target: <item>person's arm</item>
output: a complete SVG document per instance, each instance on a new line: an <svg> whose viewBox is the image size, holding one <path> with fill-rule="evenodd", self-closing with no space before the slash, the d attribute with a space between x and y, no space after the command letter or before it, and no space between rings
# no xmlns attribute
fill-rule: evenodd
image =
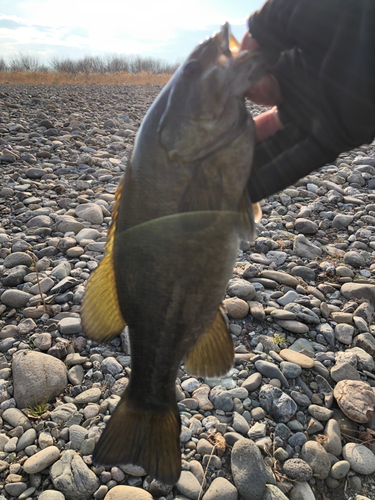
<svg viewBox="0 0 375 500"><path fill-rule="evenodd" d="M258 44L271 62L276 83L269 77L249 91L251 99L261 104L276 104L278 108L279 125L272 116L267 119L261 115L255 119L258 140L266 139L256 147L253 171L247 186L253 203L284 188L328 162L333 160L342 152L371 141L375 134L375 2L368 0L269 0L261 9L249 18L249 27L253 40L244 37L242 45L245 49ZM273 134L282 125L286 127ZM265 103L265 95L271 96Z"/></svg>

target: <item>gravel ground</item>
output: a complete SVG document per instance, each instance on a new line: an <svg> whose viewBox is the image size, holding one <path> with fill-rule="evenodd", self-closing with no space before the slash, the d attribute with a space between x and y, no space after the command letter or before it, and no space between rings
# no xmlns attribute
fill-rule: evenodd
<svg viewBox="0 0 375 500"><path fill-rule="evenodd" d="M375 327L372 323L375 301L375 145L366 146L341 155L334 164L327 165L277 195L264 200L262 218L255 243L242 242L224 302L235 347L235 366L225 378L201 380L190 377L182 366L175 386L182 422L181 443L183 472L177 485L172 488L150 480L141 468L122 464L117 467L94 467L91 458L94 446L127 385L130 372L130 356L127 330L108 344L99 345L85 338L81 328L80 305L86 281L102 259L117 183L124 172L139 124L162 86L0 86L0 447L0 499L83 500L162 499L245 500L358 500L375 499L375 369ZM262 108L254 106L251 110L255 116Z"/></svg>

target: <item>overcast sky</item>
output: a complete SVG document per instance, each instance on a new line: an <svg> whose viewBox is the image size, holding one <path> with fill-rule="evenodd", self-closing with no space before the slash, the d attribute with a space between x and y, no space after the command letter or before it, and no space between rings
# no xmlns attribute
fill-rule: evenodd
<svg viewBox="0 0 375 500"><path fill-rule="evenodd" d="M246 29L246 17L262 5L264 0L97 0L0 0L0 55L7 59L17 54L37 55L45 64L53 57L79 58L85 55L124 54L138 54L163 59L171 62L182 61L198 43L218 29L223 22L229 21L235 36L240 39Z"/></svg>

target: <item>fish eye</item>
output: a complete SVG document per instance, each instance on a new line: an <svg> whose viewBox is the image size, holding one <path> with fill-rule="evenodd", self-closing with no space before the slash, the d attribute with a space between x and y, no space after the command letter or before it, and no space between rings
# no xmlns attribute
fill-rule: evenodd
<svg viewBox="0 0 375 500"><path fill-rule="evenodd" d="M200 62L197 60L193 59L187 63L183 70L183 74L186 76L190 77L198 75L201 72L202 68Z"/></svg>

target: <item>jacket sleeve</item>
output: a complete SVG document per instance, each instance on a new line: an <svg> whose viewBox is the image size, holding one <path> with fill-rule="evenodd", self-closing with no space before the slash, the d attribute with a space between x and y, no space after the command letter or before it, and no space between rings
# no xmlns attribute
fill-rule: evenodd
<svg viewBox="0 0 375 500"><path fill-rule="evenodd" d="M280 86L282 101L278 108L281 121L285 125L291 124L299 130L299 138L291 144L285 133L278 137L278 150L268 147L268 161L264 161L264 155L255 154L253 174L249 183L255 197L253 201L257 198L255 182L267 177L271 182L264 182L263 197L274 193L290 185L325 163L333 160L342 152L372 141L375 135L375 2L371 0L268 0L264 6L249 18L249 30L264 51L270 62ZM267 149L267 145L263 145L263 150Z"/></svg>

